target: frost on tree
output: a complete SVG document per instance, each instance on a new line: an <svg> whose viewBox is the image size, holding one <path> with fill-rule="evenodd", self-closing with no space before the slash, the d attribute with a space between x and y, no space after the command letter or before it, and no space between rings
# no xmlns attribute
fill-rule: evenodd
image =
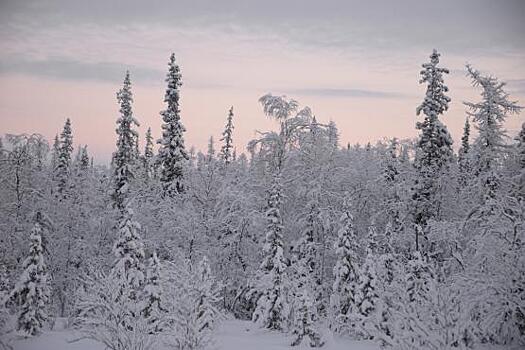
<svg viewBox="0 0 525 350"><path fill-rule="evenodd" d="M292 332L293 340L291 344L293 346L297 346L301 344L305 338L308 338L310 347L320 347L324 345L324 342L320 333L315 324L317 320L315 308L311 299L308 294L305 288L298 296L298 299L296 303L292 328Z"/></svg>
<svg viewBox="0 0 525 350"><path fill-rule="evenodd" d="M190 158L186 151L184 143L184 135L185 129L181 121L179 104L180 94L179 89L182 85L182 78L178 64L176 62L174 53L170 58L168 74L166 78L167 86L164 101L166 104L166 109L160 112L163 121L162 126L162 136L158 141L160 147L158 153L158 158L161 173L160 180L163 187L164 194L168 195L172 195L183 192L184 187L183 182L183 163Z"/></svg>
<svg viewBox="0 0 525 350"><path fill-rule="evenodd" d="M335 278L330 299L330 304L332 316L332 322L331 327L336 332L341 332L349 327L352 328L354 323L353 316L357 312L357 307L355 298L358 281L357 248L356 247L357 238L354 228L353 217L351 213L351 205L349 196L345 195L343 207L343 212L340 219L340 227L335 247L337 257L333 272Z"/></svg>
<svg viewBox="0 0 525 350"><path fill-rule="evenodd" d="M120 210L124 210L130 187L130 181L134 178L133 169L133 163L135 160L135 155L136 139L138 135L134 127L139 125L138 121L133 117L132 106L133 99L131 89L131 84L129 72L126 73L122 89L117 94L117 99L120 105L120 116L117 120L117 144L116 142L117 149L113 156L112 162L113 168L113 175L114 187L112 195L115 207Z"/></svg>
<svg viewBox="0 0 525 350"><path fill-rule="evenodd" d="M261 295L257 301L257 305L252 317L253 321L257 322L266 328L276 330L281 330L285 329L286 323L287 305L285 285L287 263L284 256L283 227L282 218L280 213L281 201L281 188L279 176L275 176L270 191L268 201L268 208L266 212L267 228L265 242L263 249L264 258L260 267L259 288Z"/></svg>
<svg viewBox="0 0 525 350"><path fill-rule="evenodd" d="M49 291L47 269L44 259L42 240L43 227L42 226L42 215L39 211L36 215L36 219L30 235L30 248L28 257L23 262L23 272L10 295L9 299L16 304L18 308L17 323L17 329L31 335L37 335L41 330L48 317L46 310L49 297Z"/></svg>
<svg viewBox="0 0 525 350"><path fill-rule="evenodd" d="M413 211L415 231L415 249L420 250L422 244L421 239L425 236L428 220L437 218L441 201L437 196L440 174L446 170L453 155L452 146L452 139L445 125L439 120L439 116L449 109L450 98L446 95L448 88L444 83L443 74L449 74L449 69L438 67L440 55L435 49L430 57L430 62L422 65L421 78L420 83L427 83L427 89L425 99L416 109L417 116L423 111L424 121L416 123L416 128L421 131L417 145L416 155L414 165L417 171L413 192Z"/></svg>
<svg viewBox="0 0 525 350"><path fill-rule="evenodd" d="M224 130L222 134L222 138L219 140L223 142L220 153L220 158L225 162L223 163L228 164L232 161L233 155L233 128L234 130L233 119L234 114L233 111L233 105L229 111L226 125Z"/></svg>

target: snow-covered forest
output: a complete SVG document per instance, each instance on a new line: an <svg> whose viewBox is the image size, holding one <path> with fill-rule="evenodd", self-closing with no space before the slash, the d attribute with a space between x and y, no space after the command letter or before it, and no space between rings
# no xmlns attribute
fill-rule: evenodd
<svg viewBox="0 0 525 350"><path fill-rule="evenodd" d="M276 123L273 130L260 132L247 146L235 143L236 108L224 110L224 133L211 136L207 150L197 151L185 143L184 111L179 110L183 76L174 54L169 58L161 130L148 129L145 135L138 134L133 104L133 72L127 72L116 97L120 114L116 116L115 143L111 165L103 166L91 157L88 145L75 145L75 116L57 127L57 137L50 143L40 134L5 135L0 146L0 349L18 348L25 340L36 344L57 329L70 333L72 344L89 340L93 346L115 350L177 349L182 350L248 348L233 341L226 346L217 338L223 323L253 326L252 332L282 336L285 348L304 347L335 348L336 339L349 342L346 348L416 350L519 348L525 345L525 122L517 135L508 135L503 127L507 118L522 118L522 107L506 91L506 84L480 67L465 66L465 77L479 94L478 100L465 101L465 125L460 147L455 147L443 119L451 101L446 83L449 70L440 63L441 54L434 50L422 65L419 81L427 90L413 113L418 139L383 139L374 144L361 145L340 141L337 125L290 97L268 94L258 100L265 115Z"/></svg>

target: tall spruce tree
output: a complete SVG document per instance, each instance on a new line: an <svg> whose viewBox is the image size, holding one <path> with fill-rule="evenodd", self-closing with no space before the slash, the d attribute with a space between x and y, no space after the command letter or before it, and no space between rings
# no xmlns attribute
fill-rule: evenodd
<svg viewBox="0 0 525 350"><path fill-rule="evenodd" d="M55 136L51 154L51 169L54 171L55 170L58 163L59 154L60 150L60 145L59 136L57 133Z"/></svg>
<svg viewBox="0 0 525 350"><path fill-rule="evenodd" d="M265 242L263 249L264 258L260 268L260 289L261 295L257 301L257 305L252 317L254 321L262 325L266 328L276 330L284 330L286 323L287 306L285 284L287 263L284 255L283 224L280 211L281 203L281 186L279 176L275 174L268 198L268 205L266 213L267 227Z"/></svg>
<svg viewBox="0 0 525 350"><path fill-rule="evenodd" d="M132 112L132 96L129 72L126 72L123 87L117 94L117 99L120 104L120 116L117 121L117 149L113 156L113 162L114 172L113 176L114 186L113 198L115 208L118 209L117 238L112 249L116 259L112 271L112 276L118 279L123 291L128 291L129 295L125 296L135 301L144 282L144 255L143 244L139 234L141 228L139 223L134 220L134 214L130 204L130 187L133 176L133 163L135 159L135 143L137 132L132 128L139 125Z"/></svg>
<svg viewBox="0 0 525 350"><path fill-rule="evenodd" d="M120 116L117 120L117 144L116 142L117 149L113 156L112 164L113 166L113 175L114 187L112 195L114 206L123 212L126 205L131 182L134 177L133 168L133 163L135 159L135 141L137 137L137 132L133 126L139 126L138 121L134 118L132 108L133 97L132 96L130 76L129 72L126 73L122 88L117 94L117 99L120 106Z"/></svg>
<svg viewBox="0 0 525 350"><path fill-rule="evenodd" d="M158 157L161 169L161 175L160 179L163 189L165 195L172 195L183 192L184 188L183 181L183 165L185 161L189 159L184 143L184 135L185 129L181 121L179 105L180 94L179 89L182 85L181 75L179 67L175 59L175 53L170 56L169 68L166 79L167 85L164 101L167 105L165 110L160 112L163 120L162 129L162 137L158 142L160 145Z"/></svg>
<svg viewBox="0 0 525 350"><path fill-rule="evenodd" d="M519 113L522 108L518 105L516 101L510 101L508 93L504 91L505 83L492 76L484 76L478 71L471 66L467 64L467 72L472 81L473 87L482 87L482 101L476 103L464 102L469 110L467 113L477 125L478 135L474 142L473 149L473 172L478 178L483 188L485 198L494 198L500 181L498 177L497 170L506 152L505 147L506 132L503 128L503 124L508 116Z"/></svg>
<svg viewBox="0 0 525 350"><path fill-rule="evenodd" d="M220 158L225 162L223 163L228 164L232 161L233 153L233 128L234 130L233 119L234 114L233 111L233 105L229 111L226 125L224 130L222 134L224 136L219 140L223 142L220 153Z"/></svg>
<svg viewBox="0 0 525 350"><path fill-rule="evenodd" d="M56 194L59 199L64 199L67 195L70 173L71 175L71 170L73 146L73 139L70 119L67 118L62 132L60 135L57 163L54 172L54 177L56 184Z"/></svg>
<svg viewBox="0 0 525 350"><path fill-rule="evenodd" d="M37 211L35 222L30 234L30 248L28 257L24 261L22 266L23 271L19 279L10 295L9 299L15 303L19 308L19 312L17 318L17 329L25 332L31 335L35 335L39 333L47 319L47 314L46 310L49 297L49 290L47 268L44 259L44 250L42 242L42 235L44 226L42 222L42 214Z"/></svg>
<svg viewBox="0 0 525 350"><path fill-rule="evenodd" d="M423 111L424 117L423 122L418 122L415 127L422 131L417 144L416 157L414 163L417 173L413 190L413 211L415 230L415 249L420 251L421 245L420 236L426 233L427 223L429 219L437 218L441 206L438 196L440 177L447 168L453 154L451 137L445 125L439 120L439 116L447 110L450 99L446 94L449 88L444 84L443 74L449 74L449 69L438 67L440 54L435 50L430 56L430 62L422 65L420 83L427 83L427 89L425 99L416 109L417 116Z"/></svg>

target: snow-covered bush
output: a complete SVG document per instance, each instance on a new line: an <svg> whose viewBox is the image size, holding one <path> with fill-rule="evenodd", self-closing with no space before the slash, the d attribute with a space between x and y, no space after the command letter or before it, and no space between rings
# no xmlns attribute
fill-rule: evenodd
<svg viewBox="0 0 525 350"><path fill-rule="evenodd" d="M73 324L83 333L85 337L101 343L107 348L113 350L142 350L155 349L157 338L151 334L152 327L149 319L143 316L141 303L131 301L126 295L130 295L129 286L124 285L112 274L99 273L94 275L84 276L82 280L83 286L78 292L76 308L78 313Z"/></svg>

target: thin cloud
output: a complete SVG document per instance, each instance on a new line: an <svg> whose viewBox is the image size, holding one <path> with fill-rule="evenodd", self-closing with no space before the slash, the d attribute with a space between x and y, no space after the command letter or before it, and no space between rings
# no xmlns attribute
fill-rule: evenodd
<svg viewBox="0 0 525 350"><path fill-rule="evenodd" d="M66 59L59 58L43 60L23 60L10 58L12 59L0 59L0 74L23 74L40 77L79 81L116 82L122 80L126 70L131 71L133 81L151 84L154 83L162 83L164 78L165 72L148 68L127 65L119 63L107 62L90 63Z"/></svg>
<svg viewBox="0 0 525 350"><path fill-rule="evenodd" d="M300 88L298 89L293 89L285 90L286 93L307 96L332 97L337 98L366 98L377 99L410 98L411 96L406 94L395 92L391 92L375 90L371 90L347 88Z"/></svg>

